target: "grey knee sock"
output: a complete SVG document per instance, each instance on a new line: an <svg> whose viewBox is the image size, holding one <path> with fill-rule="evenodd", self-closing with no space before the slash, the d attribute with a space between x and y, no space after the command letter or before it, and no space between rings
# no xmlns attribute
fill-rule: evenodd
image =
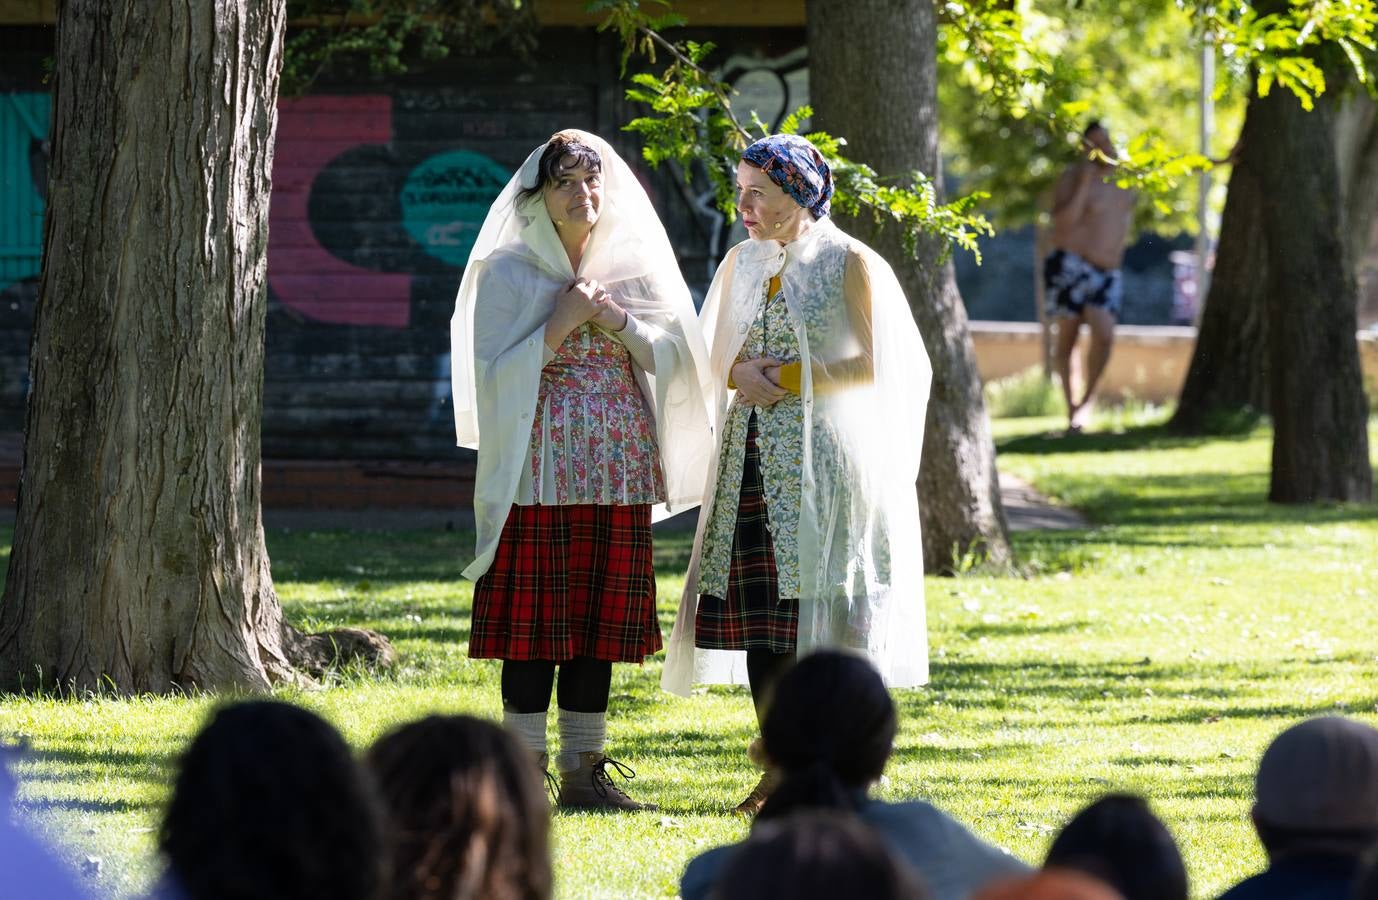
<svg viewBox="0 0 1378 900"><path fill-rule="evenodd" d="M557 769L562 772L573 771L579 767L579 754L586 752L602 753L605 747L606 731L606 713L589 713L572 711L560 708L557 717L560 740L560 751L557 756Z"/></svg>
<svg viewBox="0 0 1378 900"><path fill-rule="evenodd" d="M503 710L503 726L516 736L521 744L537 756L547 754L547 712L531 713L517 713Z"/></svg>

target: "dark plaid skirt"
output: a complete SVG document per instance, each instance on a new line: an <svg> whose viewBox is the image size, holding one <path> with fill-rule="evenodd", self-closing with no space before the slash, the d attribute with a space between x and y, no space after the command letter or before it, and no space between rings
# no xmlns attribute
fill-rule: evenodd
<svg viewBox="0 0 1378 900"><path fill-rule="evenodd" d="M741 489L725 598L700 594L695 623L695 645L700 648L729 650L768 649L777 654L796 650L798 616L798 599L779 599L776 566L760 467L755 413L748 422Z"/></svg>
<svg viewBox="0 0 1378 900"><path fill-rule="evenodd" d="M615 662L639 662L662 647L662 637L656 615L656 592L653 565L650 505L512 506L491 567L476 583L468 654L475 658L565 661L580 655Z"/></svg>

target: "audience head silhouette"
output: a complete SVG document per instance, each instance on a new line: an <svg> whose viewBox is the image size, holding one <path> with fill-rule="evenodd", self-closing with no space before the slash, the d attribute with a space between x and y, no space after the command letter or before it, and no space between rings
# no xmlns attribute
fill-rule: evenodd
<svg viewBox="0 0 1378 900"><path fill-rule="evenodd" d="M1129 900L1186 900L1188 893L1187 873L1177 844L1165 825L1156 817L1142 798L1123 794L1107 794L1089 805L1069 821L1054 841L1047 855L1045 866L1083 871L1103 880Z"/></svg>
<svg viewBox="0 0 1378 900"><path fill-rule="evenodd" d="M892 749L897 723L894 705L878 672L863 657L835 651L821 651L805 656L782 676L775 687L762 727L763 745L772 763L780 768L783 778L758 817L764 822L803 809L848 809L857 807L869 785L880 777Z"/></svg>
<svg viewBox="0 0 1378 900"><path fill-rule="evenodd" d="M1300 854L1326 854L1349 855L1362 853L1378 841L1378 730L1360 722L1340 717L1321 717L1306 720L1282 732L1263 753L1257 774L1253 818L1262 843L1272 860Z"/></svg>
<svg viewBox="0 0 1378 900"><path fill-rule="evenodd" d="M169 895L189 900L272 900L276 898L329 897L333 900L373 900L382 884L383 856L378 809L372 787L339 733L316 714L285 702L258 700L231 704L217 709L183 754L160 832L160 847L168 862Z"/></svg>
<svg viewBox="0 0 1378 900"><path fill-rule="evenodd" d="M899 861L880 836L854 816L827 812L805 812L761 824L728 860L712 893L713 900L757 900L764 897L786 897L802 900L832 900L841 897L864 897L870 900L929 900L930 895L910 868Z"/></svg>
<svg viewBox="0 0 1378 900"><path fill-rule="evenodd" d="M552 880L548 848L549 813L538 771L531 756L507 732L492 723L465 716L434 716L401 726L374 743L366 759L382 794L394 875L387 900L544 900L551 895Z"/></svg>

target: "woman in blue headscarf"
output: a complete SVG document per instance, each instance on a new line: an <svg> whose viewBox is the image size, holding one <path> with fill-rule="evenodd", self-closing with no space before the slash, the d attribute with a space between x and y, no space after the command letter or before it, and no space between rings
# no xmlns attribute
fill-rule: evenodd
<svg viewBox="0 0 1378 900"><path fill-rule="evenodd" d="M832 173L819 151L801 136L776 134L748 146L737 169L738 207L750 238L730 250L714 278L700 315L716 387L713 405L716 443L681 609L671 635L662 686L686 696L694 682L749 683L759 723L773 682L797 655L826 646L867 654L891 687L920 685L928 679L921 548L916 487L931 369L921 338L894 272L878 254L840 230L828 217L833 189ZM754 815L775 783L755 740L747 752L767 772L737 811Z"/></svg>

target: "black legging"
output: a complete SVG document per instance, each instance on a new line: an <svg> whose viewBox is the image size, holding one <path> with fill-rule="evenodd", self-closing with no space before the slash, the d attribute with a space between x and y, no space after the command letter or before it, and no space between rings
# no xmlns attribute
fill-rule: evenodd
<svg viewBox="0 0 1378 900"><path fill-rule="evenodd" d="M559 664L558 703L560 708L575 712L602 713L607 711L610 687L611 662L587 657L576 657ZM505 710L520 714L542 713L548 709L558 663L544 660L516 661L503 661L501 680L501 693Z"/></svg>
<svg viewBox="0 0 1378 900"><path fill-rule="evenodd" d="M781 675L788 669L795 659L794 651L776 652L767 648L747 649L747 664L748 678L759 726L763 723L771 691Z"/></svg>

